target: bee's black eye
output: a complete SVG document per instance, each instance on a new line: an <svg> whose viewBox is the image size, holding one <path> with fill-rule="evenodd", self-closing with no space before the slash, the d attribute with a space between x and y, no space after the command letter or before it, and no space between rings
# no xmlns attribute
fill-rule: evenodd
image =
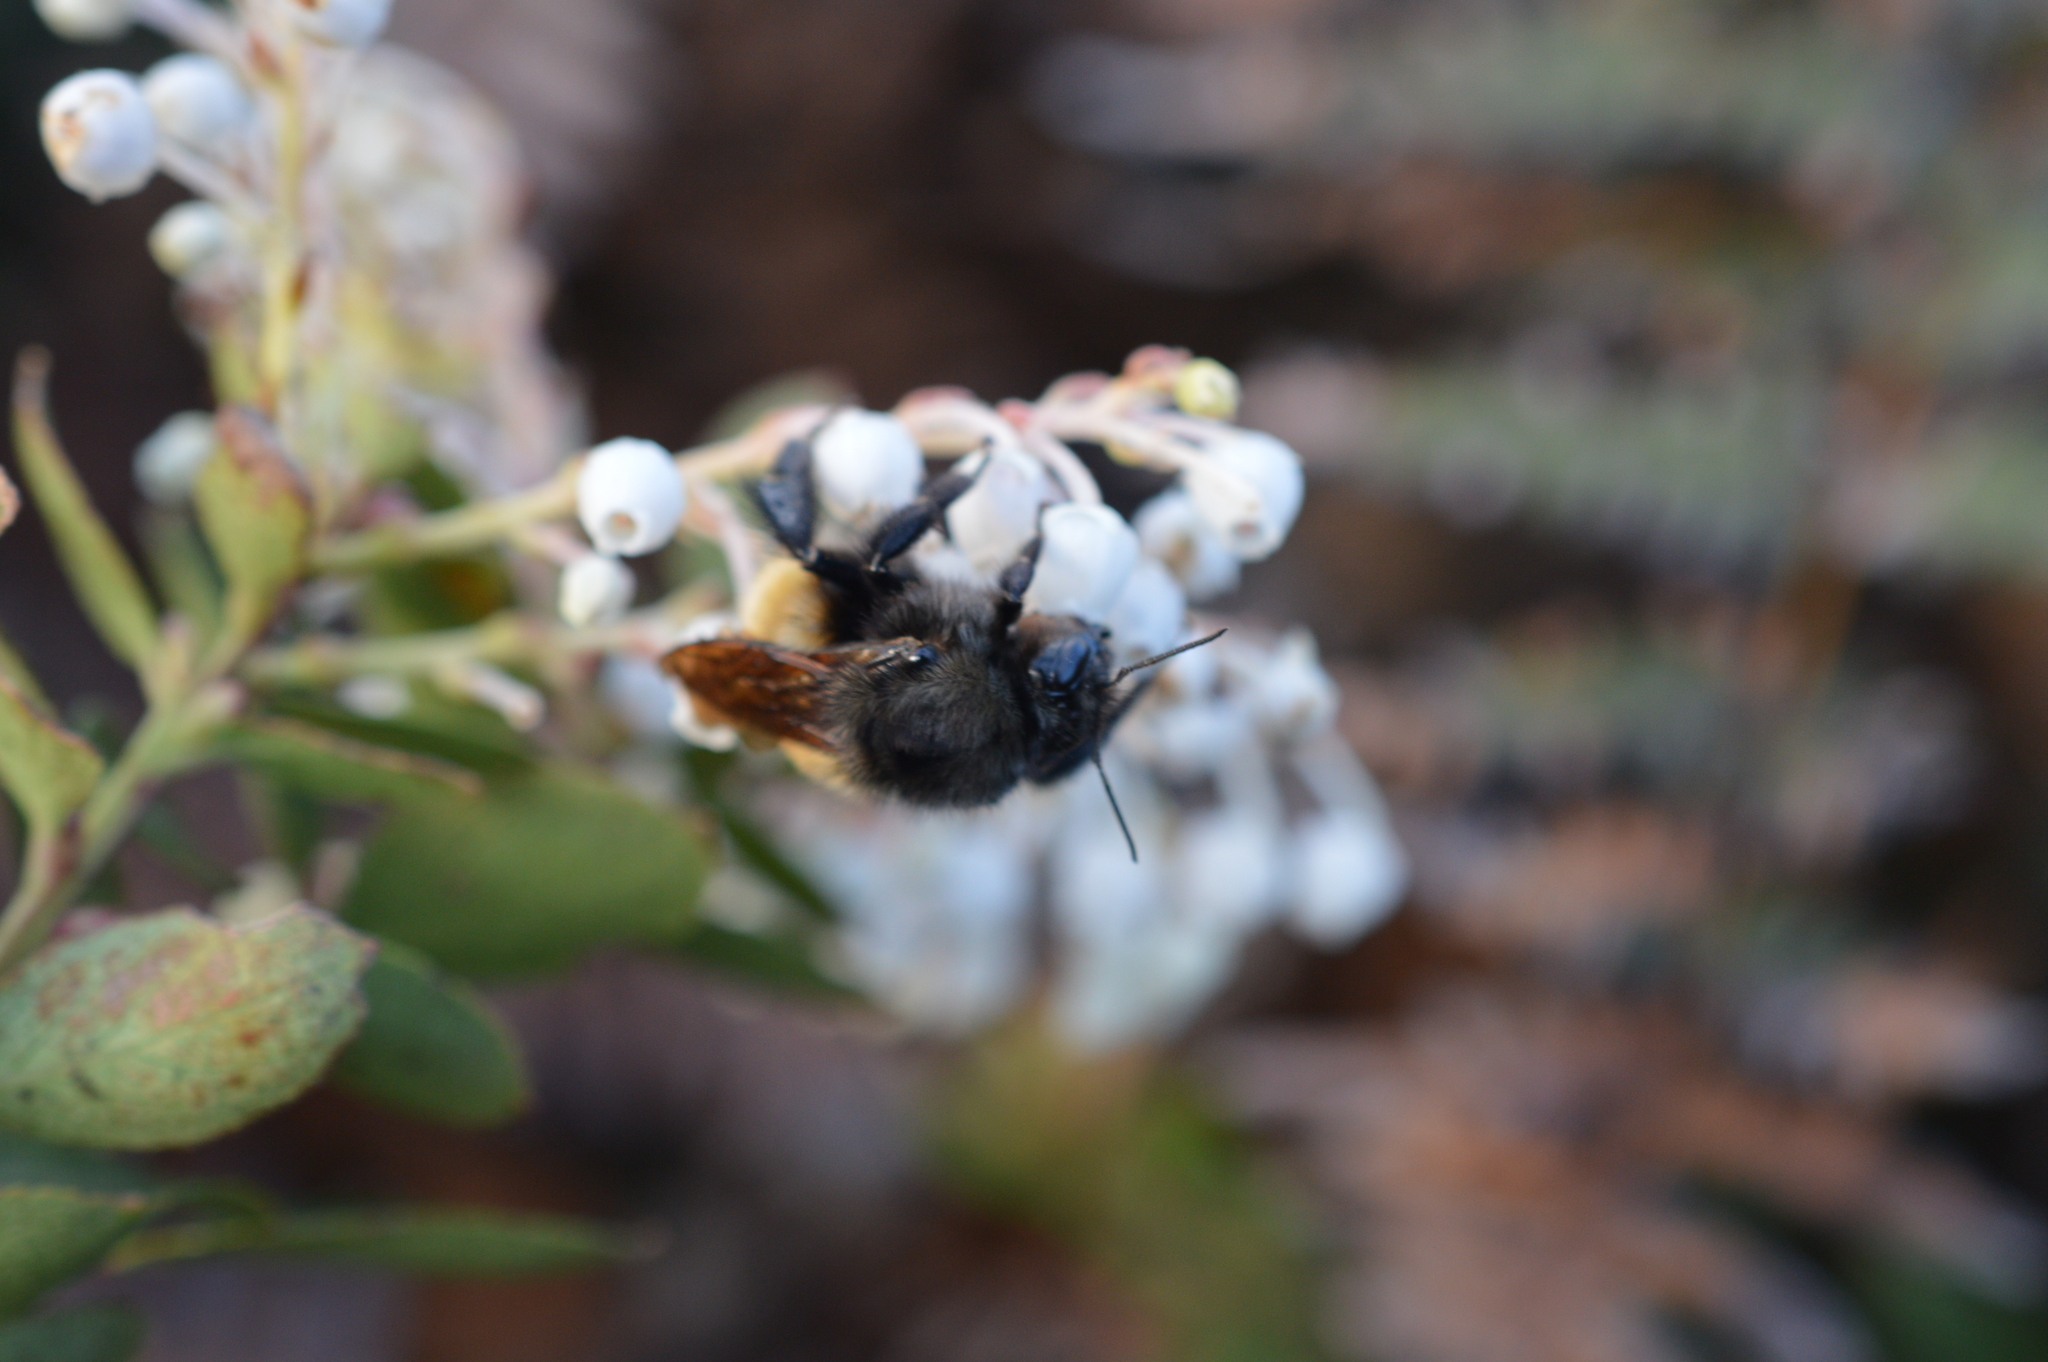
<svg viewBox="0 0 2048 1362"><path fill-rule="evenodd" d="M941 656L939 649L931 644L923 644L905 657L904 664L913 669L920 669L937 663Z"/></svg>
<svg viewBox="0 0 2048 1362"><path fill-rule="evenodd" d="M1071 690L1077 686L1100 651L1102 643L1090 633L1073 633L1053 641L1040 651L1031 664L1032 672L1049 688L1055 690Z"/></svg>

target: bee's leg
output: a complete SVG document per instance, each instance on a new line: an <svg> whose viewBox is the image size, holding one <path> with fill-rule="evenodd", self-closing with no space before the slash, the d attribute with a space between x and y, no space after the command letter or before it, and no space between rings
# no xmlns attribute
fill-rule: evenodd
<svg viewBox="0 0 2048 1362"><path fill-rule="evenodd" d="M973 475L950 471L928 482L917 498L885 518L869 537L866 555L867 569L872 572L886 571L888 563L908 550L931 529L943 526L945 512L956 499L972 487L979 474L979 468Z"/></svg>
<svg viewBox="0 0 2048 1362"><path fill-rule="evenodd" d="M1005 633L1022 616L1023 598L1031 583L1042 546L1042 537L1034 536L1020 552L1018 557L1002 570L997 580L1000 598L997 609L997 628Z"/></svg>
<svg viewBox="0 0 2048 1362"><path fill-rule="evenodd" d="M793 556L806 562L815 552L813 543L816 515L816 496L812 473L812 446L808 436L788 441L777 457L769 475L752 485L753 496L775 537Z"/></svg>

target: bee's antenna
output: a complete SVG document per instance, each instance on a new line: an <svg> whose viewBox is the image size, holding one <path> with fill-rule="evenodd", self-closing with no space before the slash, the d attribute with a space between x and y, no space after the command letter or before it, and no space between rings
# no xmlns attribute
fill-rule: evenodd
<svg viewBox="0 0 2048 1362"><path fill-rule="evenodd" d="M1128 845L1133 863L1138 863L1139 857L1134 838L1123 815L1104 767L1098 746L1092 754L1093 761L1114 814Z"/></svg>
<svg viewBox="0 0 2048 1362"><path fill-rule="evenodd" d="M1213 642L1225 634L1228 629L1219 629L1209 636L1182 644L1169 650L1124 667L1116 673L1109 684L1113 687L1132 673L1158 665L1180 654Z"/></svg>

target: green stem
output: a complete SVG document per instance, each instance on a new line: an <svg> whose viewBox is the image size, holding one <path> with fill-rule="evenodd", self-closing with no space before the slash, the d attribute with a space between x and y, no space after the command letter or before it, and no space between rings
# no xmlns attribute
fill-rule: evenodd
<svg viewBox="0 0 2048 1362"><path fill-rule="evenodd" d="M332 538L313 546L310 565L313 572L354 572L426 558L455 556L493 545L524 526L569 515L574 509L578 461L564 466L553 478L523 492L408 521L389 522L364 531Z"/></svg>
<svg viewBox="0 0 2048 1362"><path fill-rule="evenodd" d="M231 714L239 696L233 687L206 687L149 710L119 757L102 778L65 834L31 834L23 880L0 920L0 978L44 941L59 917L125 838L160 779L188 763L210 733Z"/></svg>
<svg viewBox="0 0 2048 1362"><path fill-rule="evenodd" d="M238 674L252 685L322 687L365 674L410 675L431 674L454 663L481 662L501 665L544 662L547 658L617 650L644 636L652 622L665 622L702 593L685 591L647 612L610 624L577 628L549 624L515 612L502 612L470 627L385 638L349 639L319 636L251 652L243 661Z"/></svg>

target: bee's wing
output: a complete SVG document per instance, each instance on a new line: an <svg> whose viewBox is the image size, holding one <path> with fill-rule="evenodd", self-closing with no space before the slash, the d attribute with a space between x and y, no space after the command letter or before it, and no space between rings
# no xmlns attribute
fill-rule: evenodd
<svg viewBox="0 0 2048 1362"><path fill-rule="evenodd" d="M804 651L744 638L714 638L681 645L662 657L662 665L684 685L695 702L735 725L828 751L835 750L824 710L827 681L837 668L868 663L901 646L900 642L858 643L817 651Z"/></svg>

